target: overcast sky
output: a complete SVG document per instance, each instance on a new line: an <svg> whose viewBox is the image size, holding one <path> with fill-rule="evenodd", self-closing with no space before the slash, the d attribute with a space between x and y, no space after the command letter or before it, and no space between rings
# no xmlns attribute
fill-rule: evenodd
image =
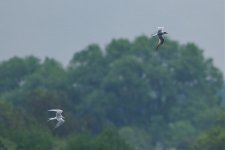
<svg viewBox="0 0 225 150"><path fill-rule="evenodd" d="M40 58L44 58L45 56L52 57L65 65L67 65L75 52L83 49L91 43L98 43L102 48L109 43L114 38L128 38L132 40L136 37L144 34L150 36L157 28L157 26L164 26L165 30L169 32L169 37L181 43L194 42L201 48L205 50L205 56L213 58L216 66L220 68L225 74L224 29L224 0L217 0L215 1L207 0L128 0L0 0L0 61L6 60L11 57L16 56L22 56L33 55Z"/></svg>

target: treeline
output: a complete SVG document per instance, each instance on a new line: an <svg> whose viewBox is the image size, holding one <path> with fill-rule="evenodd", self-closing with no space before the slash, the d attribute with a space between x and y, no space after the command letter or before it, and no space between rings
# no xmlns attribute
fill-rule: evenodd
<svg viewBox="0 0 225 150"><path fill-rule="evenodd" d="M225 112L220 92L224 85L222 73L214 65L212 59L206 59L203 55L203 51L192 43L181 45L177 42L169 39L158 52L154 48L156 41L145 36L141 36L132 41L125 39L114 39L103 49L96 44L90 45L82 51L74 54L67 67L63 67L60 63L53 59L47 58L43 61L33 56L23 58L15 57L0 63L0 149L19 150L86 150L159 150L163 148L177 150L206 150L225 149ZM53 108L64 109L65 124L54 130L54 122L47 122L47 118L55 114L49 114L47 110Z"/></svg>

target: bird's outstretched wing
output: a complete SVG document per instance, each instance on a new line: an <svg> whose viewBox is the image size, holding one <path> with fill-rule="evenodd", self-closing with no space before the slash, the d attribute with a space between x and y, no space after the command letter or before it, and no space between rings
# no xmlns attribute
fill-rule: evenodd
<svg viewBox="0 0 225 150"><path fill-rule="evenodd" d="M62 113L64 111L60 109L51 109L47 111L53 111L58 113Z"/></svg>
<svg viewBox="0 0 225 150"><path fill-rule="evenodd" d="M56 128L57 128L62 125L65 121L61 118L57 123L55 127Z"/></svg>
<svg viewBox="0 0 225 150"><path fill-rule="evenodd" d="M49 118L48 121L55 120L58 118L54 117L53 118Z"/></svg>
<svg viewBox="0 0 225 150"><path fill-rule="evenodd" d="M159 35L156 33L151 35L154 36L152 37Z"/></svg>

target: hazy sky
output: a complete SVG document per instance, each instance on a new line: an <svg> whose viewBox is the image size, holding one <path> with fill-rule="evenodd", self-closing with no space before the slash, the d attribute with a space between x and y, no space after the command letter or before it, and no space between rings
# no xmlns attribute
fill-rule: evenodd
<svg viewBox="0 0 225 150"><path fill-rule="evenodd" d="M40 58L44 58L45 56L52 57L64 64L67 65L74 53L84 48L91 43L95 43L100 44L102 48L109 43L114 38L128 38L132 40L136 37L144 34L150 36L157 28L157 26L164 26L165 30L169 32L169 37L174 40L178 41L182 43L192 42L196 43L199 47L205 50L205 56L213 58L216 66L220 68L225 74L224 29L224 0L217 0L215 1L207 0L128 0L0 0L0 62L14 56L22 56L33 55Z"/></svg>

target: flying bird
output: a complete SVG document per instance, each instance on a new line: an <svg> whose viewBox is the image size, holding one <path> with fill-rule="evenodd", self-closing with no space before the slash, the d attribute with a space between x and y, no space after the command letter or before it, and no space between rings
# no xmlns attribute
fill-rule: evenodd
<svg viewBox="0 0 225 150"><path fill-rule="evenodd" d="M56 116L52 118L49 118L48 121L55 120L57 120L58 121L55 127L56 128L57 128L62 125L65 121L63 116L62 115L63 110L57 109L51 109L47 111L51 111L56 112Z"/></svg>
<svg viewBox="0 0 225 150"><path fill-rule="evenodd" d="M168 34L168 33L163 31L164 27L158 27L158 29L157 33L152 35L154 38L154 36L158 36L159 40L158 45L157 43L156 51L164 42L163 34L164 36L164 34Z"/></svg>

